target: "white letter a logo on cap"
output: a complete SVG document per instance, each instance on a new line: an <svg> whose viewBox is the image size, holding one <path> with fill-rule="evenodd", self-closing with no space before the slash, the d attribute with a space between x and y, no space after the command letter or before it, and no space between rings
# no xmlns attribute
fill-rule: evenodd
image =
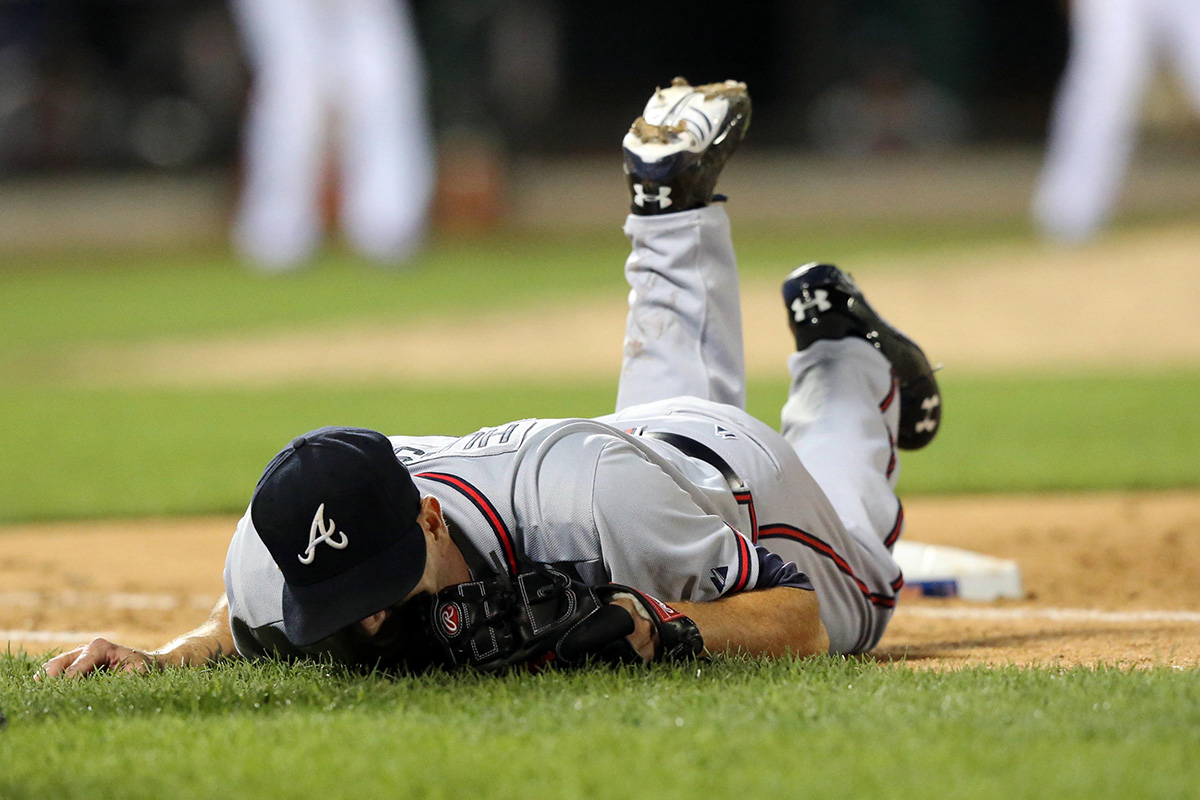
<svg viewBox="0 0 1200 800"><path fill-rule="evenodd" d="M299 561L303 564L307 565L312 563L315 557L315 550L317 545L323 542L338 550L346 548L350 542L344 533L336 531L336 523L331 519L326 523L324 517L324 504L322 503L317 510L310 529L309 543L304 554L298 556Z"/></svg>

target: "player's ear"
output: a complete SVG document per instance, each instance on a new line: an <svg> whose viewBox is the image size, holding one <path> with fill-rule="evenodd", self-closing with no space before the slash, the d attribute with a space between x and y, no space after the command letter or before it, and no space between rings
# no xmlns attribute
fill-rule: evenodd
<svg viewBox="0 0 1200 800"><path fill-rule="evenodd" d="M418 519L424 528L437 537L449 534L441 511L440 502L434 497L429 494L421 498Z"/></svg>

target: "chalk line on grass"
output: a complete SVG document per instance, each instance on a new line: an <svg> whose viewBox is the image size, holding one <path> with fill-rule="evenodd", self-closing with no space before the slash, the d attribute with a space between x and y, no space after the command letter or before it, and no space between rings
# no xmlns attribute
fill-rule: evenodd
<svg viewBox="0 0 1200 800"><path fill-rule="evenodd" d="M161 610L166 611L184 608L211 609L217 598L209 595L181 595L144 593L63 591L59 592L11 591L0 593L0 607L39 607L45 605L60 607L101 607L126 610Z"/></svg>
<svg viewBox="0 0 1200 800"><path fill-rule="evenodd" d="M1074 608L1006 608L957 606L941 607L922 605L918 606L903 606L897 611L901 616L1002 622L1013 621L1043 621L1121 623L1175 623L1200 624L1200 611L1164 610L1120 611ZM64 606L86 606L148 611L173 610L186 607L203 609L210 608L215 599L208 596L194 595L185 597L167 594L79 592L42 593L30 591L0 592L0 607L32 607L46 603ZM110 632L24 630L0 630L0 640L43 643L82 642L98 637L111 638L116 634Z"/></svg>
<svg viewBox="0 0 1200 800"><path fill-rule="evenodd" d="M0 642L9 641L51 643L68 642L74 644L91 641L96 638L114 638L116 634L108 631L92 632L66 631L14 630L0 630Z"/></svg>
<svg viewBox="0 0 1200 800"><path fill-rule="evenodd" d="M1176 610L1114 611L1072 608L1020 608L954 607L943 608L921 606L917 607L900 607L898 614L945 619L973 619L999 621L1034 620L1121 623L1165 622L1200 623L1200 612Z"/></svg>

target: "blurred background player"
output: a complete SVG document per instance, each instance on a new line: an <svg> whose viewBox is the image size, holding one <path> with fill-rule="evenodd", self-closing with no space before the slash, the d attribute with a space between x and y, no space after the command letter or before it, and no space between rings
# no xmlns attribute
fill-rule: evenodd
<svg viewBox="0 0 1200 800"><path fill-rule="evenodd" d="M986 0L949 7L935 0L771 0L755 15L735 16L714 27L704 14L682 18L672 6L639 8L639 25L630 26L626 9L553 0L393 0L394 6L356 0L325 9L328 15L401 16L402 30L411 11L418 23L439 154L433 224L452 237L460 231L594 225L620 199L618 187L592 192L594 174L605 174L607 134L623 125L647 84L679 71L699 75L740 74L754 84L762 119L747 165L781 157L780 166L752 179L762 204L746 211L818 226L850 212L875 218L935 214L948 221L1025 217L1042 158L1047 118L1068 48L1064 3L1041 0ZM237 216L238 241L249 254L251 241L294 242L273 264L287 266L330 224L336 192L312 190L320 170L343 177L343 227L353 238L353 205L383 217L382 204L356 202L347 163L313 156L341 127L344 141L360 135L343 110L311 111L358 95L348 77L318 99L287 77L268 82L267 57L283 53L313 74L333 71L333 56L303 59L304 46L268 47L266 41L296 38L316 0L289 4L279 24L253 24L268 14L268 0L91 0L73 3L9 0L0 4L0 192L0 248L40 250L104 246L226 246L235 200L229 174L245 172L251 183ZM1190 212L1196 206L1197 161L1188 108L1147 108L1147 139L1156 127L1171 137L1171 167L1131 187L1125 210ZM255 187L263 197L272 187L293 207L303 197L307 212L292 212L291 238L254 236L267 212L250 213ZM284 86L275 104L309 109L306 120L278 126L286 139L254 134L272 87ZM942 193L904 189L928 152L945 153L935 177L965 186ZM279 160L296 149L308 152L307 168L256 181L255 150ZM810 183L827 170L839 171L818 204L796 194L796 180ZM393 92L378 88L386 74L375 68L370 77L396 119L414 81ZM847 169L872 182L873 203L837 202L861 184L845 181ZM244 120L250 75L255 77L250 120ZM364 28L378 36L397 26L376 22ZM410 212L419 218L420 192L410 192ZM319 138L308 132L317 117L325 124ZM276 206L274 227L287 215ZM970 188L991 181L987 194Z"/></svg>
<svg viewBox="0 0 1200 800"><path fill-rule="evenodd" d="M264 271L281 271L297 266L314 253L324 234L322 192L328 144L336 146L340 226L351 248L382 263L402 263L418 249L425 234L435 169L425 97L425 73L409 7L401 0L232 0L233 15L240 29L253 77L244 135L242 192L234 224L233 241L240 253Z"/></svg>
<svg viewBox="0 0 1200 800"><path fill-rule="evenodd" d="M1046 235L1066 241L1082 241L1092 236L1105 224L1111 212L1136 141L1138 116L1144 92L1153 74L1160 53L1169 56L1196 109L1200 113L1200 0L1072 0L1070 7L1070 45L1068 62L1055 103L1044 169L1032 204L1035 220Z"/></svg>

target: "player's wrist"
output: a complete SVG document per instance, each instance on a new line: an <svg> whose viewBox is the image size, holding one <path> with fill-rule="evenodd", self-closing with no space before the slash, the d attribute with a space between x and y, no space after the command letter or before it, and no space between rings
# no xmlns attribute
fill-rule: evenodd
<svg viewBox="0 0 1200 800"><path fill-rule="evenodd" d="M181 667L200 666L214 660L219 657L220 653L214 651L212 644L207 642L188 642L171 645L143 654L146 658L148 666L161 670L170 667Z"/></svg>
<svg viewBox="0 0 1200 800"><path fill-rule="evenodd" d="M150 651L144 654L146 663L149 668L160 671L172 666L184 666L189 665L189 662L177 648L167 650L160 650Z"/></svg>

